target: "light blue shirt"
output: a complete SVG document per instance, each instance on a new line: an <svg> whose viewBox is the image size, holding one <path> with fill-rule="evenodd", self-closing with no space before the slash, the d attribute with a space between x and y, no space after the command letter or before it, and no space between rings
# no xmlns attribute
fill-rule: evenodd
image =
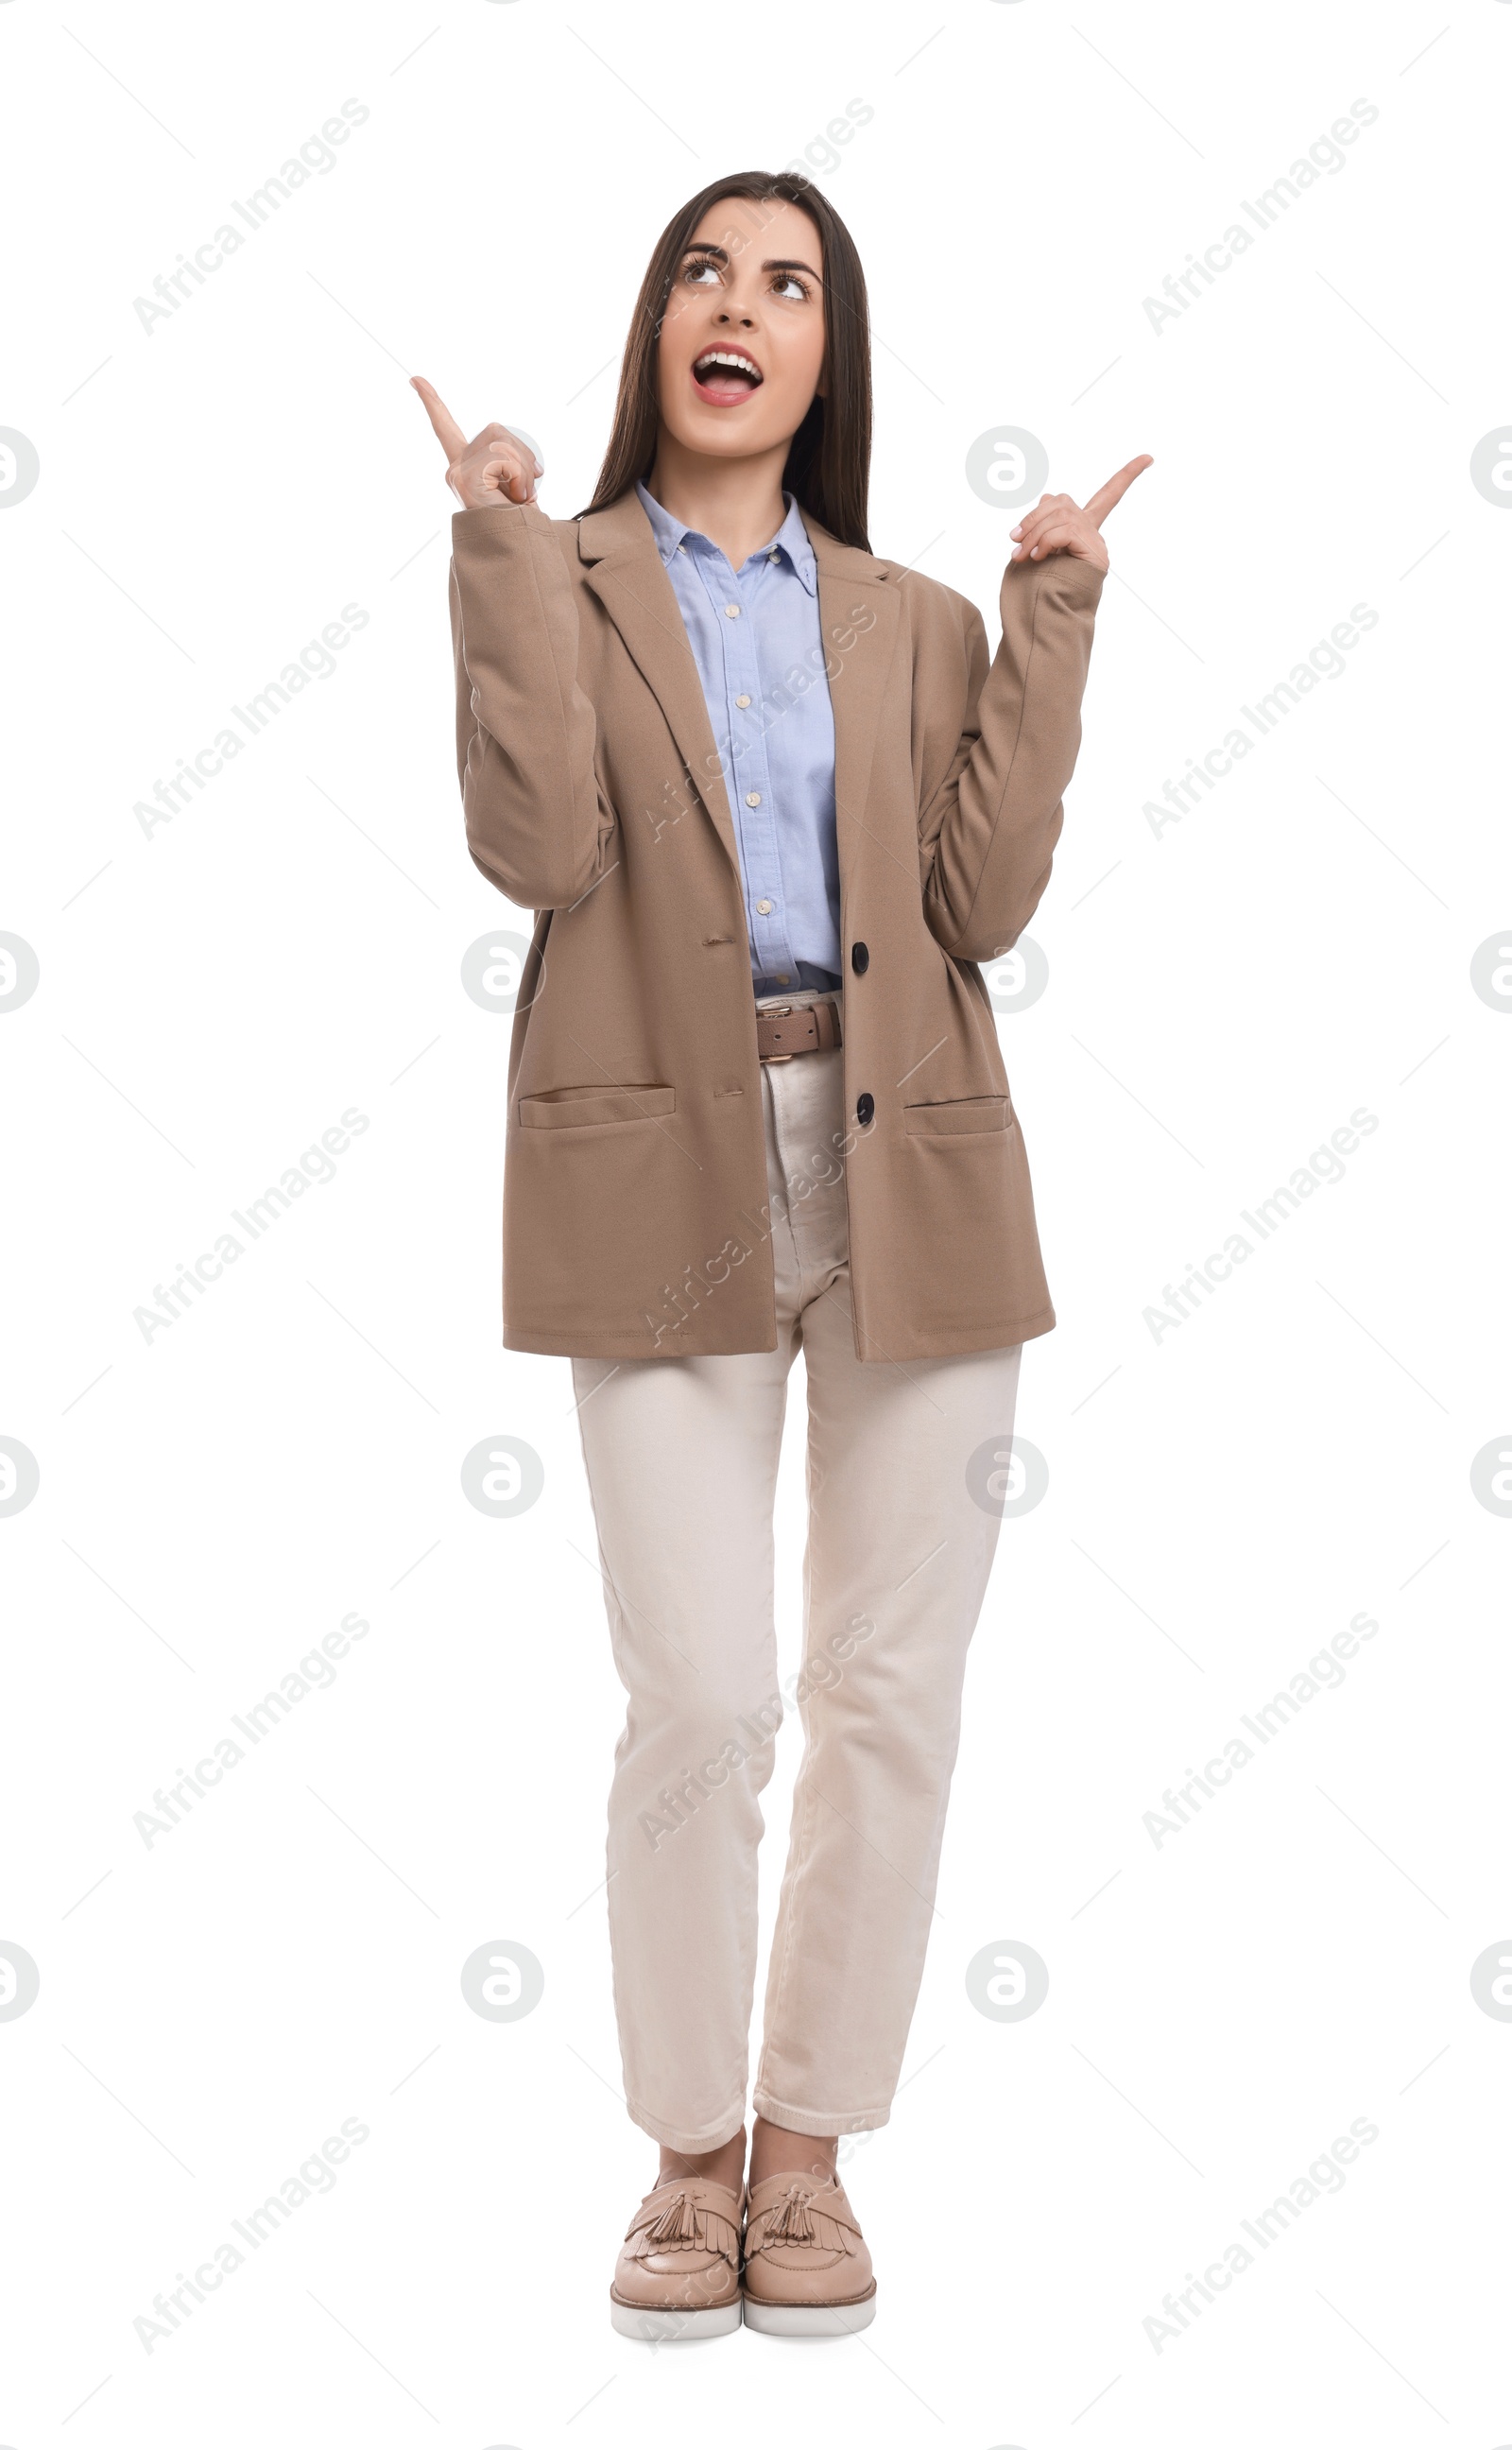
<svg viewBox="0 0 1512 2450"><path fill-rule="evenodd" d="M821 628L816 560L798 505L785 495L786 515L770 544L748 557L738 574L708 537L681 524L639 483L636 488L679 604L701 681L729 800L739 852L755 993L766 995L785 986L837 987L841 984L840 885L836 830L834 727Z"/></svg>

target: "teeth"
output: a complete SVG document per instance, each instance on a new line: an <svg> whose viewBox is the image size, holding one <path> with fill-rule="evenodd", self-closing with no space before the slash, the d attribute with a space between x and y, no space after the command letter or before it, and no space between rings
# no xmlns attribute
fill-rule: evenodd
<svg viewBox="0 0 1512 2450"><path fill-rule="evenodd" d="M760 372L751 360L740 353L729 351L715 351L708 353L698 360L698 369L725 366L748 373L758 381L762 379Z"/></svg>

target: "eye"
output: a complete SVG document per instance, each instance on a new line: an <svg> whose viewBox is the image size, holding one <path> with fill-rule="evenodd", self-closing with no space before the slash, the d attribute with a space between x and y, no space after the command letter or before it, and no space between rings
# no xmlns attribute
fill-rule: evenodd
<svg viewBox="0 0 1512 2450"><path fill-rule="evenodd" d="M685 282L690 285L717 285L720 280L720 266L710 258L693 258L685 265L683 275Z"/></svg>
<svg viewBox="0 0 1512 2450"><path fill-rule="evenodd" d="M806 301L811 294L807 286L794 272L785 271L774 277L773 287L774 294L785 299L798 301Z"/></svg>

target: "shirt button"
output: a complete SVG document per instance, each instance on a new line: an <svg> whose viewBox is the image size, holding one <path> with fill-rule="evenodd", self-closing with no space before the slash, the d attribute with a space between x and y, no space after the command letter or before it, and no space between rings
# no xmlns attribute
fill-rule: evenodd
<svg viewBox="0 0 1512 2450"><path fill-rule="evenodd" d="M770 913L772 906L770 900L764 899L757 902L756 906L758 914L765 916Z"/></svg>
<svg viewBox="0 0 1512 2450"><path fill-rule="evenodd" d="M769 561L776 562L780 557L780 554L779 549L774 548L768 554L767 557Z"/></svg>
<svg viewBox="0 0 1512 2450"><path fill-rule="evenodd" d="M758 792L752 791L746 795L746 806L754 808L761 805L762 795Z"/></svg>
<svg viewBox="0 0 1512 2450"><path fill-rule="evenodd" d="M735 703L741 709L748 708L751 702L749 695L744 693L737 696Z"/></svg>
<svg viewBox="0 0 1512 2450"><path fill-rule="evenodd" d="M858 1124L864 1128L869 1126L873 1119L875 1112L875 1102L871 1093L863 1093L857 1100L856 1113Z"/></svg>
<svg viewBox="0 0 1512 2450"><path fill-rule="evenodd" d="M851 961L853 971L859 975L864 974L869 966L869 949L865 943L857 941L852 946Z"/></svg>
<svg viewBox="0 0 1512 2450"><path fill-rule="evenodd" d="M739 617L741 608L738 604L730 603L724 608L727 617L733 618Z"/></svg>

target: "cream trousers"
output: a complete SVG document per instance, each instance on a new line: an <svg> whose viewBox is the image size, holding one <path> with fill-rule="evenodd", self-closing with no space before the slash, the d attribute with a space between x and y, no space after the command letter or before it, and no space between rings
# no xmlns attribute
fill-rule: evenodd
<svg viewBox="0 0 1512 2450"><path fill-rule="evenodd" d="M855 1359L849 1295L843 1055L837 1048L762 1066L778 1343L770 1353L572 1364L615 1663L630 1699L610 1799L608 1897L616 2005L628 2105L637 2125L673 2149L703 2152L727 2141L744 2122L757 1950L760 1805L783 1713L774 1621L774 1501L788 1371L801 1346L807 1369L807 1527L803 1664L786 1682L805 1736L768 1974L754 2110L784 2127L818 2136L868 2129L886 2123L921 1975L960 1721L964 1660L989 1579L998 1525L986 1479L1006 1468L1021 1348L902 1364Z"/></svg>

